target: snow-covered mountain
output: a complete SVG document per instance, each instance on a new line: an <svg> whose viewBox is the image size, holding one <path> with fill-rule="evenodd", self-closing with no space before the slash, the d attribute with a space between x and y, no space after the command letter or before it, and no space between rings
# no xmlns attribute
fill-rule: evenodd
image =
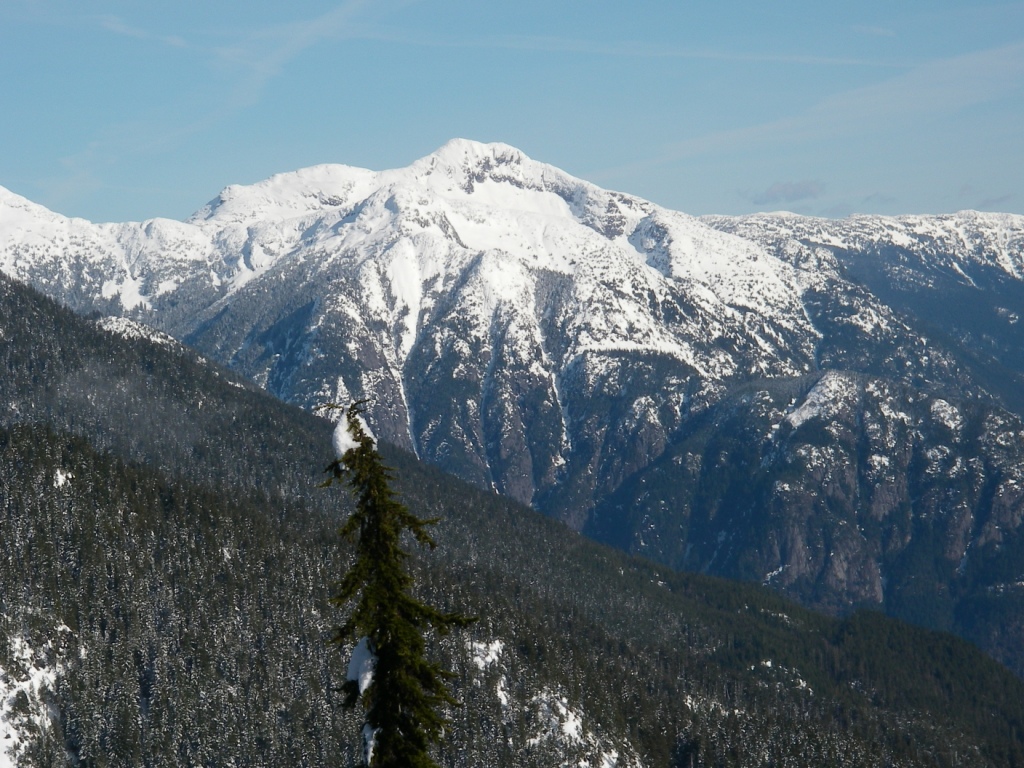
<svg viewBox="0 0 1024 768"><path fill-rule="evenodd" d="M915 519L953 506L960 511L943 554L953 578L969 548L1009 546L1006 529L1019 530L1022 502L1010 489L1016 458L1024 453L1018 414L1024 413L1024 245L1024 217L966 212L950 216L817 220L783 214L698 219L631 196L602 189L504 145L455 140L406 168L379 172L338 165L319 166L227 189L186 221L98 224L64 218L0 189L0 269L82 310L125 316L158 328L254 379L274 394L305 407L370 397L369 420L374 433L463 478L533 505L599 537L677 565L772 581L821 606L886 601L895 561L907 554ZM926 469L938 450L950 466L976 458L970 478L936 502L940 477ZM934 427L933 409L947 407L973 426L959 442ZM837 537L840 523L867 531L862 539ZM1003 488L1006 508L993 518L993 499Z"/></svg>
<svg viewBox="0 0 1024 768"><path fill-rule="evenodd" d="M185 223L157 219L139 224L96 225L60 217L6 192L0 202L0 264L5 271L81 309L132 314L241 369L282 398L308 406L329 400L372 397L371 421L381 435L452 471L527 502L540 503L557 488L571 487L588 499L608 477L641 467L690 413L718 399L727 381L750 376L792 376L812 370L818 336L800 298L816 277L742 239L716 231L694 218L585 183L508 147L457 140L405 169L379 173L340 166L321 166L271 178L250 187L229 187ZM592 407L601 397L617 401L614 415Z"/></svg>

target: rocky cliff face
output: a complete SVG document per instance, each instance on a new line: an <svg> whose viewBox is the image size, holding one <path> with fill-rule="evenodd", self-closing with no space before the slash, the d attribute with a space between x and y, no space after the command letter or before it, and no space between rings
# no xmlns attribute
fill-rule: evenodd
<svg viewBox="0 0 1024 768"><path fill-rule="evenodd" d="M902 616L953 629L958 602L969 591L1008 588L995 564L1021 555L1022 470L1024 427L1016 416L976 401L952 402L893 381L861 374L827 372L815 379L762 383L728 397L695 422L665 454L596 507L588 532L614 542L679 567L762 581L825 609L842 610L851 605L883 605Z"/></svg>

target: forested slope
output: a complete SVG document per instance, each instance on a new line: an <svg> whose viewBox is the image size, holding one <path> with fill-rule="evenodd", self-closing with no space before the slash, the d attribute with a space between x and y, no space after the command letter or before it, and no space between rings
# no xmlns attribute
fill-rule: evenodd
<svg viewBox="0 0 1024 768"><path fill-rule="evenodd" d="M264 396L174 344L108 333L21 286L3 283L0 301L0 386L7 411L0 429L0 681L12 691L35 670L50 670L53 684L21 688L0 705L0 717L19 734L17 748L23 765L353 765L358 721L338 708L334 689L344 672L344 654L325 645L330 628L341 619L325 602L347 559L333 533L348 504L341 490L315 488L328 458L330 424ZM669 571L602 547L529 510L456 481L396 450L387 449L399 492L417 514L440 517L437 551L413 559L424 599L481 617L471 629L432 646L457 674L454 691L463 704L439 757L445 766L668 765L1024 765L1024 684L965 642L862 613L842 623L803 610L760 588Z"/></svg>

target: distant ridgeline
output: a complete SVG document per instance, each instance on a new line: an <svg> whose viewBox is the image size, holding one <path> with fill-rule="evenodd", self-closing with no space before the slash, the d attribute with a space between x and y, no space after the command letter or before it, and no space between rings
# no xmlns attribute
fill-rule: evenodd
<svg viewBox="0 0 1024 768"><path fill-rule="evenodd" d="M359 747L353 722L337 702L346 657L325 642L338 619L325 600L349 557L335 539L344 496L315 488L329 459L331 425L248 386L231 373L140 327L83 319L22 285L0 281L0 392L5 409L0 431L0 725L3 755L20 766L356 765ZM1024 683L963 641L864 612L840 621L809 612L759 587L675 572L601 546L524 507L459 482L395 448L388 451L402 498L418 516L439 516L437 552L414 563L425 600L480 616L464 637L432 643L431 652L457 673L453 690L462 704L437 758L444 766L852 766L1024 766Z"/></svg>
<svg viewBox="0 0 1024 768"><path fill-rule="evenodd" d="M970 639L1017 673L1024 671L1024 217L968 212L942 216L858 217L833 222L784 214L699 219L590 184L505 145L456 140L406 168L380 172L337 165L318 166L227 189L187 220L98 225L63 217L0 189L0 269L84 314L108 315L107 327L129 337L155 333L127 320L158 328L287 402L304 407L372 397L368 420L376 435L463 480L533 507L600 541L677 569L757 582L838 617L865 607ZM119 385L85 367L65 400L34 406L63 412L72 426L90 409L108 409L89 439L175 473L202 454L196 473L222 473L219 449L195 448L206 428L229 447L234 422L185 407L167 436L154 434L161 415L130 408L147 390L128 374ZM239 481L282 495L298 489L301 461L279 469L271 447L287 430L258 444L274 482L255 469ZM145 385L179 389L185 373ZM154 343L191 360L167 335ZM130 419L143 427L133 432L107 425ZM73 401L75 393L97 392L92 403Z"/></svg>

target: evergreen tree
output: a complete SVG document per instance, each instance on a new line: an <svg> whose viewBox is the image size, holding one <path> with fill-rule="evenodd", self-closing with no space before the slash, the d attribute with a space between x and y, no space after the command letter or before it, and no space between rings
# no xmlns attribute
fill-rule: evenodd
<svg viewBox="0 0 1024 768"><path fill-rule="evenodd" d="M340 537L355 544L355 562L342 578L333 602L344 607L355 601L348 620L336 632L335 643L357 641L344 688L346 705L352 706L361 698L366 712L363 729L364 761L372 768L437 768L427 750L440 739L447 721L440 711L446 705L458 705L445 684L452 674L426 658L424 632L431 628L442 634L473 621L456 613L444 613L415 599L409 592L413 582L405 564L409 554L402 549L400 537L409 531L418 543L432 548L436 545L426 529L438 520L415 517L395 496L390 487L391 476L361 418L362 402L351 404L335 434L335 447L338 457L328 468L333 480L346 479L357 500L356 509L340 528Z"/></svg>

